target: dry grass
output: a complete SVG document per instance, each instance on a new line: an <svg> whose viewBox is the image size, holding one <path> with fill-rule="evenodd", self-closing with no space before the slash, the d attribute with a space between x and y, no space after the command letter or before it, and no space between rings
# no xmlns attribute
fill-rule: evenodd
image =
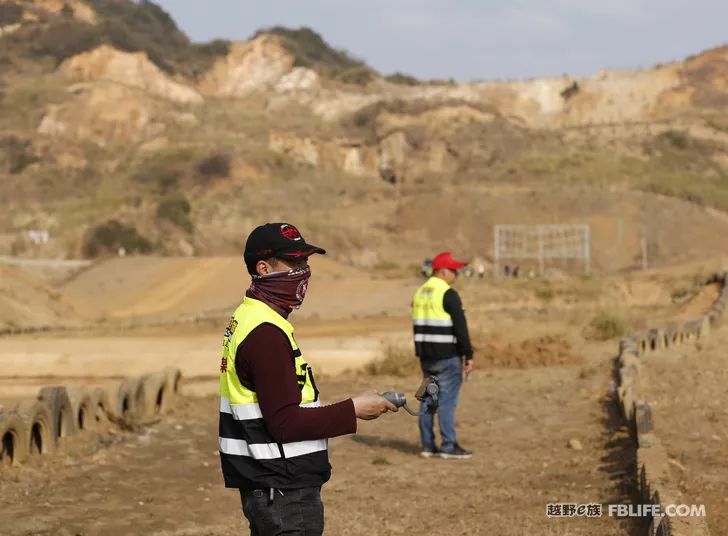
<svg viewBox="0 0 728 536"><path fill-rule="evenodd" d="M418 360L414 354L412 346L399 343L384 343L382 347L382 356L366 364L363 370L368 374L374 376L378 375L407 376L412 374L418 368Z"/></svg>
<svg viewBox="0 0 728 536"><path fill-rule="evenodd" d="M590 340L604 341L624 335L627 331L627 323L622 315L614 311L601 310L594 315L583 331L584 338Z"/></svg>

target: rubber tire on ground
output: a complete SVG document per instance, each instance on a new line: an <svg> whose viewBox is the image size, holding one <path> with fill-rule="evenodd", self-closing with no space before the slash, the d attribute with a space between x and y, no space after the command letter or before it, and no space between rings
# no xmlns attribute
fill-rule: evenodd
<svg viewBox="0 0 728 536"><path fill-rule="evenodd" d="M181 394L182 386L182 374L180 369L176 367L167 367L161 372L167 376L170 399Z"/></svg>
<svg viewBox="0 0 728 536"><path fill-rule="evenodd" d="M91 395L87 387L80 385L68 385L66 388L71 406L76 430L80 431L88 429L91 424L92 406L92 402Z"/></svg>
<svg viewBox="0 0 728 536"><path fill-rule="evenodd" d="M143 419L146 413L146 404L143 393L143 385L140 379L135 377L129 377L121 381L118 388L116 402L114 411L116 416L128 424L136 423Z"/></svg>
<svg viewBox="0 0 728 536"><path fill-rule="evenodd" d="M149 416L155 416L160 414L167 410L170 406L169 399L169 383L167 375L163 373L153 373L142 376L141 380L144 386L145 406Z"/></svg>
<svg viewBox="0 0 728 536"><path fill-rule="evenodd" d="M76 432L75 421L71 404L65 387L59 386L43 387L39 392L38 399L46 403L50 410L53 421L54 441L57 446L59 444L60 438L69 436Z"/></svg>
<svg viewBox="0 0 728 536"><path fill-rule="evenodd" d="M20 415L13 411L3 411L0 415L0 465L17 465L27 458L29 450L27 442L28 438L24 423Z"/></svg>
<svg viewBox="0 0 728 536"><path fill-rule="evenodd" d="M23 421L26 429L28 450L29 455L46 454L54 450L55 445L52 413L47 403L40 400L29 400L18 403L16 411Z"/></svg>
<svg viewBox="0 0 728 536"><path fill-rule="evenodd" d="M112 410L108 393L106 389L100 388L95 388L91 394L91 414L90 421L92 426L97 426L106 423Z"/></svg>

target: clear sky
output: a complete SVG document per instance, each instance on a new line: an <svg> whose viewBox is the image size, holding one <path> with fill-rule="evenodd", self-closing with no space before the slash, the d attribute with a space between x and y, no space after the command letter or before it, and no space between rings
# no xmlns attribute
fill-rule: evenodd
<svg viewBox="0 0 728 536"><path fill-rule="evenodd" d="M644 67L685 57L705 49L728 43L728 0L154 0L170 13L184 31L196 42L220 38L236 40L248 39L257 29L277 25L292 27L308 26L320 33L331 45L346 50L384 74L400 71L424 78L453 78L463 81L569 75L591 75L603 68Z"/></svg>

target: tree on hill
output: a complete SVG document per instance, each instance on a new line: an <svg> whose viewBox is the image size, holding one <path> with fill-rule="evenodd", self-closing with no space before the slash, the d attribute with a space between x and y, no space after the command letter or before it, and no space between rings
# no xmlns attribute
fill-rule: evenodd
<svg viewBox="0 0 728 536"><path fill-rule="evenodd" d="M5 55L17 56L30 58L51 57L57 64L74 55L94 48L102 44L109 44L118 49L129 52L144 52L158 67L169 73L178 73L192 77L198 76L209 69L217 57L226 55L229 50L229 42L221 40L203 44L192 43L178 27L170 15L151 0L142 0L138 3L131 0L86 0L89 6L96 12L98 21L95 25L69 18L62 13L57 16L49 16L41 24L31 25L0 40L8 44L4 51Z"/></svg>
<svg viewBox="0 0 728 536"><path fill-rule="evenodd" d="M307 67L315 70L326 76L348 83L363 85L373 80L379 74L364 62L351 56L345 51L336 49L331 46L315 31L306 27L295 29L278 26L257 31L254 37L266 34L279 36L287 49L294 57L294 66Z"/></svg>

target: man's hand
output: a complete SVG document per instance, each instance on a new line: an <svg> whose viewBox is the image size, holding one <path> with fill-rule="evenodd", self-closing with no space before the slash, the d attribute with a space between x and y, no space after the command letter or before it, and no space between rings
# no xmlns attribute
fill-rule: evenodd
<svg viewBox="0 0 728 536"><path fill-rule="evenodd" d="M465 361L464 370L464 372L467 378L472 372L473 370L473 363L472 359L470 359Z"/></svg>
<svg viewBox="0 0 728 536"><path fill-rule="evenodd" d="M352 398L354 405L356 417L360 419L367 420L375 419L388 411L398 411L398 408L388 401L375 391L368 391Z"/></svg>

